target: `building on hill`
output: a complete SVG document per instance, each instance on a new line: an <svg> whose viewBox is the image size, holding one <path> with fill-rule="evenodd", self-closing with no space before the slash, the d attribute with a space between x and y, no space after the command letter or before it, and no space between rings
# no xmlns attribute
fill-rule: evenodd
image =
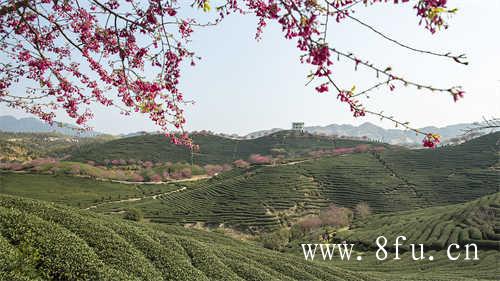
<svg viewBox="0 0 500 281"><path fill-rule="evenodd" d="M304 132L304 122L293 122L292 125L292 130L295 131L300 132Z"/></svg>

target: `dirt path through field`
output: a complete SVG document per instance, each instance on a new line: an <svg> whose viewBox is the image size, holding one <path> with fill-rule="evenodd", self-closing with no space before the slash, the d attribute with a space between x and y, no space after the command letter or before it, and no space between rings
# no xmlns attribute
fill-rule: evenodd
<svg viewBox="0 0 500 281"><path fill-rule="evenodd" d="M100 178L96 178L96 180L113 182L125 184L129 184L142 185L148 184L152 185L184 182L191 181L195 181L212 178L214 176L204 175L198 175L187 179L173 180L166 182L135 182L116 180ZM85 210L93 209L103 205L115 203L133 202L142 200L150 198L151 199L157 199L162 196L169 195L174 193L181 192L188 188L184 186L184 187L171 191L154 195L151 195L140 197L131 198L113 201L99 203L85 208ZM304 159L306 160L301 160L278 164L272 165L262 165L265 166L284 166L293 165L313 160L314 159Z"/></svg>
<svg viewBox="0 0 500 281"><path fill-rule="evenodd" d="M104 202L87 207L85 210L96 208L102 205L115 203L132 202L138 201L150 198L155 200L159 198L157 197L168 195L179 192L181 192L187 189L188 188L184 186L184 187L171 191L154 195L151 195L140 197L131 198L119 200L114 201Z"/></svg>
<svg viewBox="0 0 500 281"><path fill-rule="evenodd" d="M211 178L213 176L205 175L195 175L190 178L175 180L164 181L152 182L137 182L118 180L102 178L93 178L94 180L111 182L124 184L135 185L157 185L173 183L192 181L207 179ZM88 178L92 178L89 176L75 175L78 177Z"/></svg>

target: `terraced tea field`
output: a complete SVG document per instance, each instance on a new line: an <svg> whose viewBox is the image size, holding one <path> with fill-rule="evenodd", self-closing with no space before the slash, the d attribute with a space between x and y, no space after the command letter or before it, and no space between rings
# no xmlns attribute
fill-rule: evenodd
<svg viewBox="0 0 500 281"><path fill-rule="evenodd" d="M403 249L408 249L408 244L422 244L428 249L440 250L445 249L452 243L463 245L470 243L476 243L480 250L500 250L500 193L485 196L470 202L460 204L428 208L420 210L374 215L365 220L358 221L347 231L339 233L339 239L360 243L370 247L375 246L374 241L378 236L383 235L390 241L395 241L396 236L403 235L407 237Z"/></svg>
<svg viewBox="0 0 500 281"><path fill-rule="evenodd" d="M0 195L0 250L2 261L0 265L0 276L4 280L176 280L184 281L195 280L317 280L379 280L361 274L325 265L308 263L299 258L270 251L219 235L173 227L148 225L133 223L57 205L48 204L33 200Z"/></svg>
<svg viewBox="0 0 500 281"><path fill-rule="evenodd" d="M302 135L296 134L289 131L283 131L259 138L248 140L237 140L211 135L196 134L192 136L193 141L200 146L200 150L193 155L194 163L201 165L210 164L230 163L238 159L248 159L251 154L271 155L271 149L280 149L288 157L296 157L306 155L309 151L323 149L345 147L351 147L370 142L341 139L334 139L306 134ZM68 152L72 155L70 160L84 162L89 160L101 162L106 159L128 159L158 161L183 162L191 163L191 152L184 147L173 145L162 135L146 135L119 139L100 144L92 144L79 146Z"/></svg>
<svg viewBox="0 0 500 281"><path fill-rule="evenodd" d="M390 253L387 261L380 261L375 258L374 252L363 252L363 259L361 262L352 260L350 261L342 261L335 259L332 261L324 262L341 268L353 271L367 273L370 277L390 281L396 280L407 281L411 280L426 281L438 281L442 280L457 281L490 280L498 280L498 262L500 258L500 254L498 250L481 250L479 253L480 260L476 261L471 261L463 260L464 251L461 259L454 261L450 261L447 256L446 251L432 251L426 251L425 255L434 257L433 261L427 260L413 261L411 252L403 252L399 255L402 260L393 260L394 254Z"/></svg>
<svg viewBox="0 0 500 281"><path fill-rule="evenodd" d="M156 222L175 223L190 223L201 222L210 225L217 225L221 224L247 231L270 230L287 225L298 217L313 213L332 203L351 208L360 202L367 202L376 213L402 211L469 201L498 191L499 181L498 171L494 167L498 164L495 154L494 138L487 136L470 143L454 147L437 149L433 152L440 155L438 159L428 160L428 150L409 151L405 150L391 151L380 153L366 153L342 155L299 162L294 165L266 166L255 166L248 170L237 169L209 180L190 184L188 190L161 199L119 204L110 204L99 210L104 212L115 211L132 206L142 209L147 217ZM457 163L457 153L466 157L474 157L474 161ZM401 172L400 165L409 171L418 170L418 177L410 172ZM402 164L396 159L412 159ZM429 160L435 165L427 167ZM481 164L476 166L475 161Z"/></svg>
<svg viewBox="0 0 500 281"><path fill-rule="evenodd" d="M178 189L178 186L170 184L166 185L133 185L108 182L62 175L58 176L37 174L5 173L0 173L0 194L6 194L38 199L50 202L85 208L97 203L122 200L129 198L134 198L163 193Z"/></svg>
<svg viewBox="0 0 500 281"><path fill-rule="evenodd" d="M283 254L264 249L246 242L237 241L219 234L160 224L135 223L76 209L13 196L0 195L0 279L7 280L175 280L182 281L197 280L263 280L309 280L313 281L332 280L358 281L369 280L438 280L495 280L496 261L499 257L498 251L487 251L482 253L483 259L477 262L452 262L441 259L442 253L433 253L440 260L433 262L376 262L370 259L374 252L361 253L366 257L364 263L353 261L306 261L298 255Z"/></svg>
<svg viewBox="0 0 500 281"><path fill-rule="evenodd" d="M477 194L485 195L497 192L500 185L500 170L499 159L500 131L470 141L461 145L444 147L434 150L421 150L387 151L379 155L379 161L398 177L404 180L408 185L417 187L422 197L431 198L436 202L444 204L449 203L457 203L471 200L477 198Z"/></svg>
<svg viewBox="0 0 500 281"><path fill-rule="evenodd" d="M0 280L292 280L448 280L497 280L500 255L498 213L500 206L497 133L458 146L427 150L410 151L405 149L332 156L275 166L253 166L247 169L234 169L209 179L165 185L128 185L67 176L0 173ZM333 202L349 208L362 201L367 202L376 213L365 220L356 220L350 229L338 232L335 239L352 241L359 246L356 253L363 256L363 260L304 261L301 251L286 254L264 249L255 243L238 241L214 232L194 230L172 225L201 222L211 226L220 224L256 234L288 226L300 217L316 212ZM381 234L392 240L402 233L408 237L407 243L421 243L428 247L426 254L436 257L435 261L413 261L406 247L402 247L402 260L379 261L375 259L373 240ZM480 246L480 261L450 261L445 256L445 246L455 242L459 244L474 242ZM93 212L119 211L129 207L142 209L148 222L137 223L123 220L118 216L107 216ZM16 196L29 197L79 207L79 209ZM81 210L92 205L98 205L93 211ZM135 197L134 201L115 202Z"/></svg>
<svg viewBox="0 0 500 281"><path fill-rule="evenodd" d="M297 173L293 166L283 166L277 174L274 167L258 167L247 170L236 169L208 180L187 184L188 190L153 200L116 204L108 204L97 210L102 211L117 211L126 206L132 206L143 210L146 217L155 222L174 223L186 223L205 222L210 225L217 225L223 223L228 226L245 230L263 228L273 229L285 225L287 221L299 215L304 215L328 204L320 197L316 186L311 179Z"/></svg>

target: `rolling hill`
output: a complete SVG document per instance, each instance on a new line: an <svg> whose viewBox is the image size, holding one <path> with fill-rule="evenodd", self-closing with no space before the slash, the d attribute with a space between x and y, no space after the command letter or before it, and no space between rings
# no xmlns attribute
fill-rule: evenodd
<svg viewBox="0 0 500 281"><path fill-rule="evenodd" d="M480 250L491 249L500 249L500 193L494 193L466 203L428 208L420 210L374 215L364 220L357 221L350 230L339 233L339 239L354 242L359 242L369 247L373 247L375 239L382 234L390 241L395 241L396 236L405 235L407 239L403 248L408 250L408 244L422 244L428 249L439 250L446 249L449 244L456 243L462 246L469 243L476 243Z"/></svg>
<svg viewBox="0 0 500 281"><path fill-rule="evenodd" d="M163 280L197 281L250 280L380 280L361 273L357 273L321 264L311 264L300 258L281 254L219 235L173 227L133 223L70 208L17 197L0 195L0 277L4 280Z"/></svg>
<svg viewBox="0 0 500 281"><path fill-rule="evenodd" d="M101 135L93 137L74 137L56 133L22 133L0 132L0 160L5 160L10 161L14 160L22 162L41 157L60 157L65 156L67 150L71 150L73 147L83 145L94 145L111 140L115 137L107 135Z"/></svg>
<svg viewBox="0 0 500 281"><path fill-rule="evenodd" d="M368 142L343 139L335 139L307 134L299 134L289 131L283 131L259 138L250 140L235 140L214 135L202 134L192 135L193 142L200 146L200 151L194 152L193 159L195 164L213 164L230 163L238 159L247 159L252 154L271 155L274 149L281 149L279 152L289 157L296 157L306 155L309 151L323 149L341 147L351 147ZM128 159L169 162L191 162L191 151L185 147L177 146L171 143L162 135L144 135L114 140L101 144L82 145L69 152L71 154L70 161L102 161L106 159Z"/></svg>
<svg viewBox="0 0 500 281"><path fill-rule="evenodd" d="M246 231L271 230L284 226L299 217L315 212L331 203L353 208L359 202L367 202L376 213L382 213L408 210L466 202L498 191L499 182L498 171L498 148L496 144L500 132L482 137L461 145L439 148L435 150L390 150L383 152L372 152L325 157L276 166L255 166L247 170L236 169L208 180L191 183L185 191L156 199L105 205L99 209L104 212L115 211L131 205L142 209L148 218L156 222L177 223L183 224L200 222L215 226L221 224Z"/></svg>
<svg viewBox="0 0 500 281"><path fill-rule="evenodd" d="M86 178L63 175L30 174L22 173L4 173L0 172L0 193L42 200L76 207L85 208L99 203L151 196L166 193L178 189L177 185L169 184L141 185L116 183L107 181L100 181Z"/></svg>
<svg viewBox="0 0 500 281"><path fill-rule="evenodd" d="M247 169L234 169L206 180L158 185L129 185L97 181L78 177L35 174L0 173L0 280L307 280L407 280L458 281L497 280L499 228L498 211L500 206L498 148L500 132L481 137L460 145L428 150L391 149L299 160L279 165L254 165ZM364 256L363 261L305 261L300 251L286 254L264 249L254 242L238 241L218 233L181 227L177 225L200 222L213 226L222 225L257 234L286 226L294 220L334 203L349 208L362 201L368 203L376 213L365 220L357 220L351 228L338 234L337 239L346 239L362 246L356 254ZM243 145L239 142L235 153L235 141L226 139L228 144L212 136L204 136L216 151L202 157L198 161L228 161L234 157L283 147L290 155L299 156L314 148L331 148L333 140L312 138L307 135L292 137L278 133ZM421 242L431 249L425 252L436 257L435 261L412 261L409 251L402 253L402 261L379 261L374 258L373 238L383 234L391 239L400 234L406 234L411 242ZM444 246L455 241L459 243L475 242L480 246L480 261L448 261ZM146 221L141 223L122 220L118 212L131 207L143 210ZM181 159L185 156L153 151L154 141L149 148L142 151L146 155ZM115 153L132 152L142 156L137 140L126 144ZM360 143L347 140L336 140L335 147L354 146ZM81 146L95 149L93 153L106 153L101 144ZM159 136L136 137L159 141ZM96 212L113 213L110 217ZM171 146L162 138L164 147ZM93 206L90 210L81 210Z"/></svg>
<svg viewBox="0 0 500 281"><path fill-rule="evenodd" d="M220 234L162 224L138 223L46 202L0 194L0 280L176 280L183 281L196 280L217 281L258 280L262 281L283 280L319 281L323 280L352 281L406 280L463 281L496 280L497 261L499 257L498 250L482 250L480 261L447 261L442 250L426 252L435 256L437 261L412 261L407 252L402 254L403 261L391 261L381 262L374 259L374 252L356 252L365 257L362 262L354 260L341 261L337 258L330 261L305 261L299 254L285 254L261 248L253 243L238 241ZM499 206L489 203L491 198L479 199L479 206ZM404 219L406 214L398 214L394 219ZM463 207L457 206L455 210L460 211Z"/></svg>

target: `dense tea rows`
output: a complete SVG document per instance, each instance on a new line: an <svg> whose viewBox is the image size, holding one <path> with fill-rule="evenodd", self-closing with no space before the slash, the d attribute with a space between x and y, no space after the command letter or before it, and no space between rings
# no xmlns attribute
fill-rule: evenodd
<svg viewBox="0 0 500 281"><path fill-rule="evenodd" d="M375 239L382 234L390 241L395 241L397 236L402 235L407 237L404 248L408 249L410 243L417 244L423 244L427 249L440 250L445 249L452 243L463 245L470 243L476 243L480 250L493 249L500 249L500 193L495 193L470 202L454 205L435 207L418 210L386 214L374 215L365 220L357 221L349 231L339 233L339 239L346 239L350 241L360 242L373 248Z"/></svg>

